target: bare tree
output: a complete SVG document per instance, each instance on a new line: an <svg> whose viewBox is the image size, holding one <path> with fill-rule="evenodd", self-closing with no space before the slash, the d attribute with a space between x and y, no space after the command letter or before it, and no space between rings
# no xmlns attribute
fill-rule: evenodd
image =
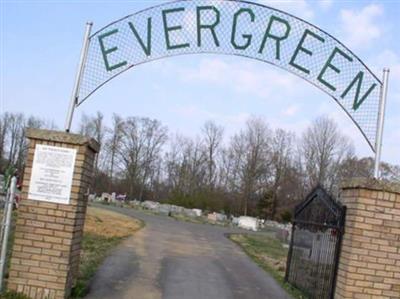
<svg viewBox="0 0 400 299"><path fill-rule="evenodd" d="M224 129L220 126L218 126L212 121L207 121L202 128L203 138L204 145L207 152L207 156L208 172L207 174L208 178L207 185L212 189L214 188L217 175L217 164L216 157L223 138L223 133Z"/></svg>
<svg viewBox="0 0 400 299"><path fill-rule="evenodd" d="M118 150L118 156L123 166L126 180L129 185L129 191L131 195L137 195L139 200L142 200L144 189L152 177L153 171L157 168L157 164L160 163L160 154L163 146L167 139L167 128L163 126L159 121L146 118L130 117L124 123L122 134L121 146ZM136 187L137 191L135 194L135 188Z"/></svg>
<svg viewBox="0 0 400 299"><path fill-rule="evenodd" d="M241 194L242 194L243 210L244 215L247 215L249 207L249 199L253 199L259 195L267 182L264 180L267 178L270 164L270 149L269 145L271 137L271 132L266 123L260 118L253 117L248 120L246 125L246 129L238 134L234 135L231 141L231 145L232 156L235 162L233 162L237 169L233 170L239 174Z"/></svg>
<svg viewBox="0 0 400 299"><path fill-rule="evenodd" d="M372 157L358 158L353 156L344 160L340 168L340 176L341 180L353 178L355 177L372 178L374 177L374 160ZM381 164L381 178L388 181L399 182L400 180L400 166L387 163L382 161Z"/></svg>
<svg viewBox="0 0 400 299"><path fill-rule="evenodd" d="M19 145L20 145L23 134L25 119L24 115L20 113L16 114L10 114L10 116L8 119L9 132L8 135L9 140L8 153L8 160L10 164L14 165L16 164L19 150Z"/></svg>
<svg viewBox="0 0 400 299"><path fill-rule="evenodd" d="M274 135L271 141L271 155L272 183L272 190L271 217L275 219L278 200L278 194L283 185L291 172L292 164L292 153L294 139L295 137L293 133L287 132L281 129L276 129Z"/></svg>
<svg viewBox="0 0 400 299"><path fill-rule="evenodd" d="M22 170L25 160L26 154L27 156L28 144L28 140L26 137L26 128L37 128L35 129L46 128L51 129L51 123L46 123L44 120L31 116L29 118L25 120L20 129L19 138L17 148L17 157L15 163L17 169Z"/></svg>
<svg viewBox="0 0 400 299"><path fill-rule="evenodd" d="M387 180L390 181L400 183L400 166L398 165L392 165L388 163L384 162L382 162L381 165L381 174L382 178Z"/></svg>
<svg viewBox="0 0 400 299"><path fill-rule="evenodd" d="M95 139L100 145L100 150L104 146L107 130L107 129L104 123L104 117L101 112L97 112L95 116L91 117L83 113L79 127L79 134ZM105 151L101 150L96 156L94 166L95 176L97 175L100 169L104 168L104 164L105 160L104 158Z"/></svg>
<svg viewBox="0 0 400 299"><path fill-rule="evenodd" d="M363 158L359 159L354 156L351 157L349 157L342 162L340 169L340 177L343 181L343 179L348 179L356 177L373 178L374 174L374 158Z"/></svg>
<svg viewBox="0 0 400 299"><path fill-rule="evenodd" d="M4 171L5 169L6 160L5 153L6 149L7 137L9 130L9 117L10 117L8 113L5 113L0 115L0 171Z"/></svg>
<svg viewBox="0 0 400 299"><path fill-rule="evenodd" d="M94 137L93 128L91 121L91 117L83 113L80 120L78 132L81 136L82 135L92 138Z"/></svg>
<svg viewBox="0 0 400 299"><path fill-rule="evenodd" d="M347 137L340 133L336 123L331 119L327 117L319 117L312 124L305 132L302 137L300 148L308 180L308 189L318 184L322 184L328 191L333 192L338 179L338 175L342 162L352 156L354 152L353 146Z"/></svg>
<svg viewBox="0 0 400 299"><path fill-rule="evenodd" d="M223 144L223 128L210 121L205 123L200 137L189 137L177 136L172 138L167 149L167 128L158 121L147 118L131 117L124 119L114 114L110 129L106 126L104 117L100 112L93 116L83 115L79 129L80 133L96 139L102 145L101 152L96 164L95 191L110 191L128 192L132 198L160 200L167 199L188 207L197 207L214 211L223 210L232 213L240 213L272 217L278 220L281 213L293 208L297 200L301 200L317 183L322 184L331 194L336 194L341 180L353 177L373 177L373 158L358 158L354 156L352 143L341 134L335 122L327 117L318 118L305 131L298 141L293 133L278 129L272 132L264 120L254 117L250 118L242 130L232 136L228 144ZM0 170L10 173L16 169L23 170L27 146L25 127L44 128L54 128L53 124L34 117L28 117L20 113L5 113L0 115ZM392 181L400 181L400 167L383 162L381 166L383 178Z"/></svg>
<svg viewBox="0 0 400 299"><path fill-rule="evenodd" d="M171 140L170 150L166 154L165 158L167 179L168 183L174 191L182 195L187 196L192 195L200 190L202 187L207 185L208 178L207 173L207 156L203 149L203 144L199 138L193 140L191 138L180 136L179 135Z"/></svg>
<svg viewBox="0 0 400 299"><path fill-rule="evenodd" d="M0 116L0 170L4 171L8 168L15 168L21 172L24 164L28 146L28 141L26 137L26 128L47 128L51 129L55 126L51 123L33 116L27 117L21 113L5 113Z"/></svg>
<svg viewBox="0 0 400 299"><path fill-rule="evenodd" d="M109 135L106 148L108 152L110 162L109 169L108 173L111 181L113 180L116 161L116 157L117 153L118 150L121 145L123 134L124 121L123 120L119 115L115 114L113 116L112 123L112 127L109 131Z"/></svg>

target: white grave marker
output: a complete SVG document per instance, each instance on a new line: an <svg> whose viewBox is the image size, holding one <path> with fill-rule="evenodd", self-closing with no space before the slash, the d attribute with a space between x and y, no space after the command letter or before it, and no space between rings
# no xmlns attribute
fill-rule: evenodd
<svg viewBox="0 0 400 299"><path fill-rule="evenodd" d="M29 190L28 195L28 199L63 204L69 204L76 154L76 149L65 148L45 145L36 145L33 163Z"/></svg>

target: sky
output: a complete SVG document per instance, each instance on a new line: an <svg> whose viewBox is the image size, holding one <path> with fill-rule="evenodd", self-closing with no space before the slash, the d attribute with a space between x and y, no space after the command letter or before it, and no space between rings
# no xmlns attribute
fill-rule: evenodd
<svg viewBox="0 0 400 299"><path fill-rule="evenodd" d="M353 139L358 156L369 156L373 154L364 138L341 108L326 94L312 85L288 72L268 64L240 57L204 54L173 57L137 66L119 76L103 87L76 109L72 126L75 131L83 113L92 114L101 111L109 123L114 112L123 116L140 116L158 119L169 128L170 132L193 136L200 134L203 123L210 119L225 127L227 137L244 127L247 119L252 115L264 118L272 128L283 128L299 134L316 118L325 115L336 120L342 133ZM59 128L63 128L79 57L85 25L87 21L93 22L95 31L122 17L165 1L105 1L101 0L91 1L24 0L20 1L0 0L0 38L0 112L21 112L53 121ZM350 49L380 78L384 67L390 67L389 88L382 158L391 163L400 164L400 47L398 30L400 26L400 1L354 1L308 0L284 1L260 0L254 1L283 10L308 21L339 39Z"/></svg>

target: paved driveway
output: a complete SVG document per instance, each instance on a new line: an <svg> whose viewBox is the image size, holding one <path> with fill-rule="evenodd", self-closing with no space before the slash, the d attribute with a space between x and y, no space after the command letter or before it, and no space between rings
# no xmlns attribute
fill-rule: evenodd
<svg viewBox="0 0 400 299"><path fill-rule="evenodd" d="M88 298L95 299L109 298L116 299L225 299L250 299L267 298L272 299L291 298L272 278L255 264L243 253L239 247L225 237L225 233L234 232L238 230L208 225L204 225L180 222L164 216L147 215L142 212L129 209L110 208L119 212L143 220L147 225L132 237L126 240L118 247L112 253L105 261L98 271L93 280Z"/></svg>

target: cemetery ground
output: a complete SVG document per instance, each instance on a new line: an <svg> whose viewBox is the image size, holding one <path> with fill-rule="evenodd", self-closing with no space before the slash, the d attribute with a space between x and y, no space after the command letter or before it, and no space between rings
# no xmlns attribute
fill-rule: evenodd
<svg viewBox="0 0 400 299"><path fill-rule="evenodd" d="M252 233L236 228L206 224L202 221L190 218L171 217L153 214L149 211L138 211L131 208L99 205L89 206L86 220L79 279L73 291L73 298L80 298L87 295L87 298L133 298L132 294L141 294L141 298L162 298L189 298L304 298L302 295L283 282L286 263L287 248L276 238L274 232ZM26 299L15 294L7 294L3 298Z"/></svg>

